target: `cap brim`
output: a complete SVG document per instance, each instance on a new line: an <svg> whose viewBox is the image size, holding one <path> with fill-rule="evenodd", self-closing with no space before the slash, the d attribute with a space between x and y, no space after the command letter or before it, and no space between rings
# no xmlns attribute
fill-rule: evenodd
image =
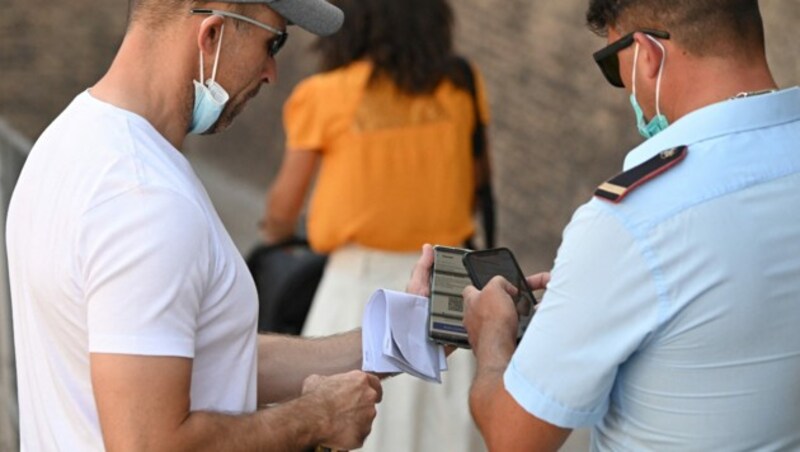
<svg viewBox="0 0 800 452"><path fill-rule="evenodd" d="M344 14L340 9L324 0L272 0L267 5L290 22L297 25L306 30L317 35L326 36L334 33L339 30L344 20Z"/></svg>

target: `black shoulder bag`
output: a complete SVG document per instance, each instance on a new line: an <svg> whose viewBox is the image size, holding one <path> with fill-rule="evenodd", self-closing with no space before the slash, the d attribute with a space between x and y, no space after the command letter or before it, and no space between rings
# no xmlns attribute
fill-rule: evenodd
<svg viewBox="0 0 800 452"><path fill-rule="evenodd" d="M298 237L294 237L279 243L268 245L258 245L247 255L246 262L256 284L259 302L258 329L262 332L274 332L293 335L300 335L308 312L324 270L327 259L326 255L316 253L310 248L306 239Z"/></svg>

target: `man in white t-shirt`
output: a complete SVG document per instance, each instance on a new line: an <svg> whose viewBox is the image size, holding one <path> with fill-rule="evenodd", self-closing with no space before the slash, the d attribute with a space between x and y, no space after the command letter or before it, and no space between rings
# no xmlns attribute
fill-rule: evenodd
<svg viewBox="0 0 800 452"><path fill-rule="evenodd" d="M341 11L321 0L277 0L209 2L182 0L132 0L130 25L114 62L100 82L78 96L39 138L22 170L9 210L7 232L18 376L22 451L63 450L296 450L319 444L343 448L359 447L368 433L382 391L378 377L361 372L360 331L316 340L256 335L257 299L253 280L192 169L180 150L187 133L212 133L225 128L262 85L275 80L275 55L286 40L286 24L293 23L319 35L335 32L343 20ZM423 281L429 252L416 273L416 282Z"/></svg>
<svg viewBox="0 0 800 452"><path fill-rule="evenodd" d="M517 317L509 296L516 288L498 277L479 292L473 288L465 290L465 322L479 366L470 394L471 413L492 450L557 450L573 428L592 427L592 451L713 451L800 450L800 160L800 87L778 90L766 61L762 21L757 0L591 0L587 18L592 28L607 37L608 45L594 55L608 81L628 93L641 135L650 138L627 155L623 172L598 187L594 198L579 208L566 228L548 284L546 273L528 279L532 288L548 287L541 304L516 350Z"/></svg>

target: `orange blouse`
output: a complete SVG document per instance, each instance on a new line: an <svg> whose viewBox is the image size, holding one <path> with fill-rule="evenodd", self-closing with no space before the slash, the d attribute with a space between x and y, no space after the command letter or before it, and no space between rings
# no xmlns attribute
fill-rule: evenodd
<svg viewBox="0 0 800 452"><path fill-rule="evenodd" d="M307 233L312 246L319 251L328 252L349 243L385 250L400 251L417 250L424 243L460 246L473 232L474 167L471 137L475 119L472 99L467 91L457 88L449 81L443 82L431 95L411 96L401 92L388 79L366 87L373 66L362 60L337 70L312 76L298 85L285 105L284 118L288 149L320 152L322 158L319 173L309 207ZM474 67L480 113L485 124L489 122L483 79Z"/></svg>

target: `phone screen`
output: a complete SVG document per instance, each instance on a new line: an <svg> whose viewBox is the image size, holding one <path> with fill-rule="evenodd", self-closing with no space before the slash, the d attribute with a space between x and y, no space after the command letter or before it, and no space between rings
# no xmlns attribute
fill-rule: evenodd
<svg viewBox="0 0 800 452"><path fill-rule="evenodd" d="M508 248L498 248L487 250L475 251L465 254L463 258L465 267L473 284L481 290L493 277L500 275L517 287L518 293L514 300L519 322L518 338L521 338L535 311L535 297L528 286L524 275L520 269L515 258Z"/></svg>
<svg viewBox="0 0 800 452"><path fill-rule="evenodd" d="M429 337L437 343L453 345L464 348L469 348L468 337L466 330L463 325L463 300L461 294L465 287L472 283L464 267L463 256L471 250L437 245L434 249L434 261L431 276L431 293L429 307L429 318L428 331Z"/></svg>

